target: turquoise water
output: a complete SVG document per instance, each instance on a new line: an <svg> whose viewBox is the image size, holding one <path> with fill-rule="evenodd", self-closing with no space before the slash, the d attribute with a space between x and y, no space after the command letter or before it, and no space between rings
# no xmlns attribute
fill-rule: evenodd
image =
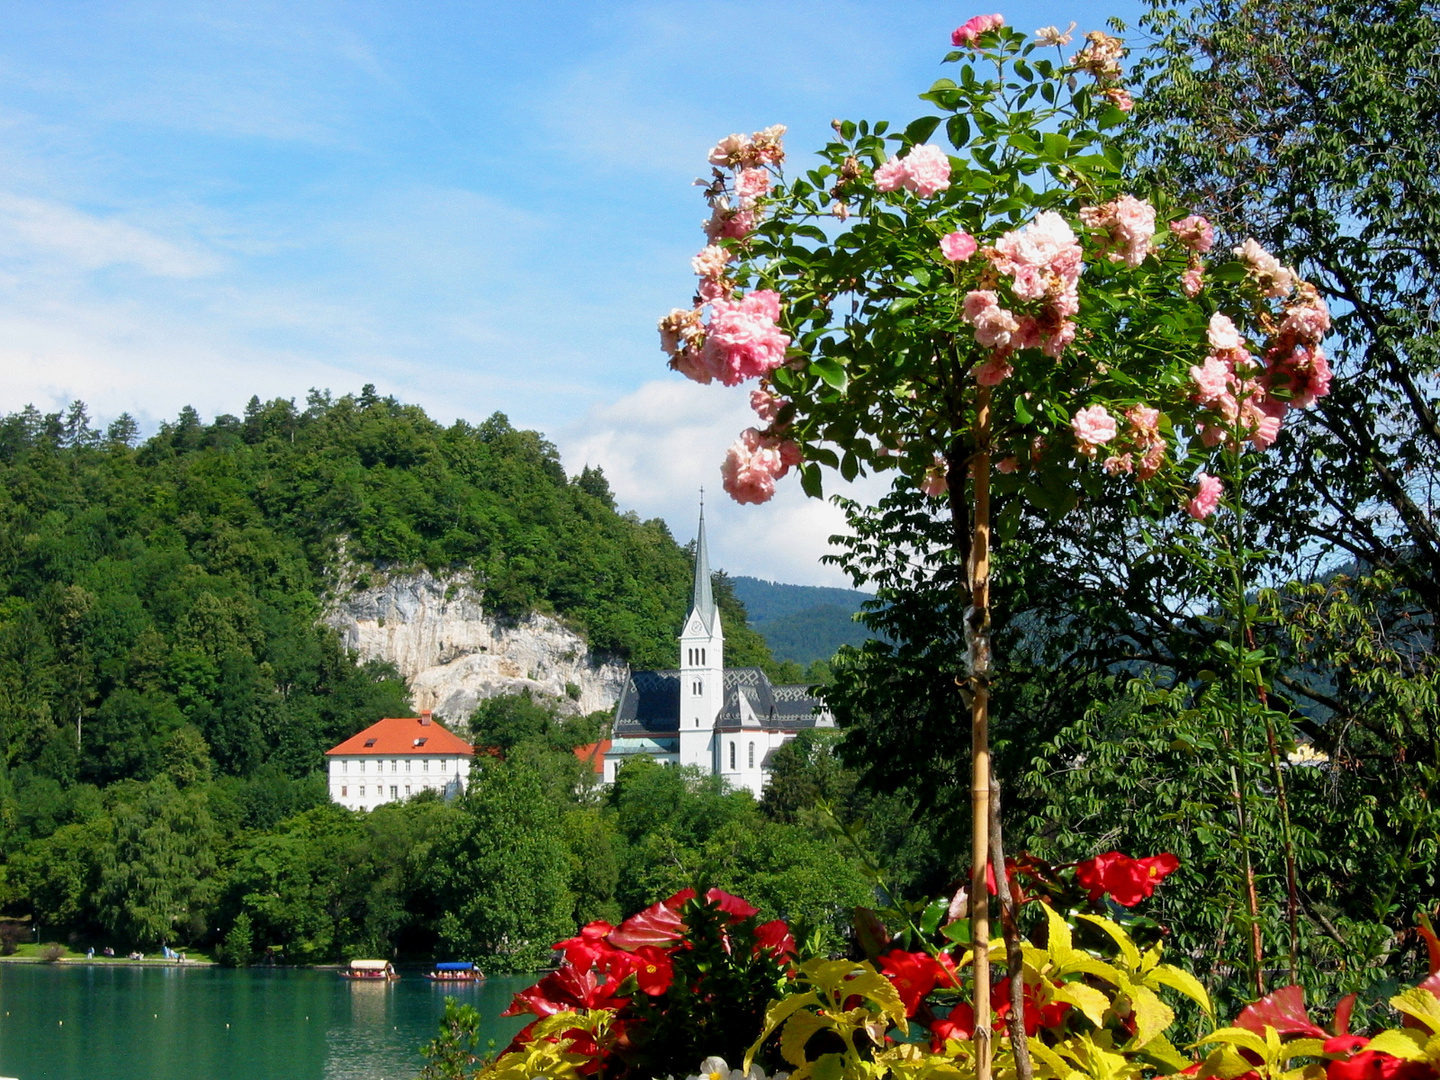
<svg viewBox="0 0 1440 1080"><path fill-rule="evenodd" d="M515 992L534 980L522 977L495 979L469 986L437 985L412 972L394 983L352 983L329 971L283 971L0 963L0 1077L40 1080L413 1080L422 1065L418 1048L435 1036L447 993L476 1007L485 1019L485 1036L503 1045L523 1023L522 1018L497 1018Z"/></svg>

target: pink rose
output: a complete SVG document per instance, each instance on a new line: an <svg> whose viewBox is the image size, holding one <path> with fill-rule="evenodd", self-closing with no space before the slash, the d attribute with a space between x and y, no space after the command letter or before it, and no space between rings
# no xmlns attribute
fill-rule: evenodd
<svg viewBox="0 0 1440 1080"><path fill-rule="evenodd" d="M923 144L913 148L905 159L908 173L907 187L923 198L928 198L949 187L951 167L949 156L938 147L928 144Z"/></svg>
<svg viewBox="0 0 1440 1080"><path fill-rule="evenodd" d="M1218 351L1238 350L1244 348L1244 340L1232 320L1223 314L1217 312L1210 318L1207 334L1211 347Z"/></svg>
<svg viewBox="0 0 1440 1080"><path fill-rule="evenodd" d="M762 389L756 389L750 393L750 404L760 420L768 424L774 421L784 403L782 399Z"/></svg>
<svg viewBox="0 0 1440 1080"><path fill-rule="evenodd" d="M711 304L712 314L703 346L706 361L716 377L726 386L734 386L746 379L765 376L782 364L791 339L776 326L779 315L779 295L771 290L757 290L738 300L715 299Z"/></svg>
<svg viewBox="0 0 1440 1080"><path fill-rule="evenodd" d="M1019 464L1017 457L1012 454L1003 458L997 463L996 467L999 472L1003 474L1013 474L1018 471Z"/></svg>
<svg viewBox="0 0 1440 1080"><path fill-rule="evenodd" d="M1233 249L1233 253L1242 260L1249 264L1251 276L1255 278L1265 297L1284 297L1289 295L1294 288L1295 280L1294 272L1280 263L1278 259L1267 251L1252 238L1247 238L1244 244Z"/></svg>
<svg viewBox="0 0 1440 1080"><path fill-rule="evenodd" d="M1182 290L1187 298L1194 299L1203 290L1203 269L1198 266L1193 266L1186 269L1180 277Z"/></svg>
<svg viewBox="0 0 1440 1080"><path fill-rule="evenodd" d="M1122 261L1132 269L1138 266L1151 251L1154 232L1155 210L1149 203L1129 195L1122 196L1098 207L1088 207L1080 209L1080 218L1089 227L1107 234L1106 248L1112 261Z"/></svg>
<svg viewBox="0 0 1440 1080"><path fill-rule="evenodd" d="M699 252L692 260L692 268L697 275L703 278L718 278L723 275L731 258L731 253L726 249L718 245L710 244Z"/></svg>
<svg viewBox="0 0 1440 1080"><path fill-rule="evenodd" d="M1214 233L1213 227L1206 217L1198 215L1191 215L1183 219L1171 222L1169 227L1172 235L1182 246L1201 254L1207 253L1213 247Z"/></svg>
<svg viewBox="0 0 1440 1080"><path fill-rule="evenodd" d="M1136 474L1141 481L1148 480L1157 475L1164 461L1167 449L1167 445L1163 439L1156 439L1144 453L1136 470Z"/></svg>
<svg viewBox="0 0 1440 1080"><path fill-rule="evenodd" d="M971 18L952 32L952 45L956 47L974 47L976 40L980 34L999 28L1005 25L1004 17L998 14L978 15Z"/></svg>
<svg viewBox="0 0 1440 1080"><path fill-rule="evenodd" d="M1218 507L1223 490L1223 483L1217 478L1202 472L1197 477L1198 484L1195 494L1188 502L1186 508L1191 517L1197 520L1202 520L1213 514Z"/></svg>
<svg viewBox="0 0 1440 1080"><path fill-rule="evenodd" d="M755 504L767 502L774 495L776 479L784 476L792 466L800 462L799 446L789 440L768 439L754 428L746 428L731 446L721 467L723 487L737 502Z"/></svg>
<svg viewBox="0 0 1440 1080"><path fill-rule="evenodd" d="M935 498L945 494L948 490L947 466L943 458L937 455L934 463L926 472L920 484L921 491L928 496Z"/></svg>
<svg viewBox="0 0 1440 1080"><path fill-rule="evenodd" d="M976 342L984 346L1003 349L1010 345L1011 336L1019 329L1019 323L1011 312L999 306L996 294L989 290L974 290L967 294L963 303L963 317L975 327Z"/></svg>
<svg viewBox="0 0 1440 1080"><path fill-rule="evenodd" d="M1115 438L1118 428L1115 420L1102 405L1097 404L1079 410L1072 419L1071 425L1083 452L1093 453L1094 448Z"/></svg>
<svg viewBox="0 0 1440 1080"><path fill-rule="evenodd" d="M735 185L736 195L743 200L748 202L765 195L769 192L771 184L770 176L767 170L760 168L748 168L742 170L736 178Z"/></svg>
<svg viewBox="0 0 1440 1080"><path fill-rule="evenodd" d="M987 386L997 386L1013 373L1013 367L1007 361L1005 354L996 353L974 369L975 378L978 385Z"/></svg>
<svg viewBox="0 0 1440 1080"><path fill-rule="evenodd" d="M721 166L729 166L738 162L750 152L751 141L748 136L736 133L722 139L710 152L708 159L712 165Z"/></svg>
<svg viewBox="0 0 1440 1080"><path fill-rule="evenodd" d="M1230 373L1228 367L1219 359L1213 355L1207 357L1202 366L1191 366L1190 374L1197 387L1199 399L1203 402L1209 402L1219 398L1226 393Z"/></svg>
<svg viewBox="0 0 1440 1080"><path fill-rule="evenodd" d="M1142 437L1147 439L1155 437L1158 433L1160 414L1159 410L1143 405L1136 405L1127 410L1125 414L1133 433L1138 437Z"/></svg>
<svg viewBox="0 0 1440 1080"><path fill-rule="evenodd" d="M1133 108L1133 97L1127 90L1117 87L1113 87L1103 91L1105 97L1117 108L1123 112L1130 112Z"/></svg>
<svg viewBox="0 0 1440 1080"><path fill-rule="evenodd" d="M940 242L940 248L947 261L962 262L971 258L978 248L977 241L968 233L961 231L957 231L947 234Z"/></svg>
<svg viewBox="0 0 1440 1080"><path fill-rule="evenodd" d="M893 157L883 165L876 168L874 175L876 190L883 192L895 191L902 186L926 199L949 187L950 159L940 148L925 143L912 148L905 157Z"/></svg>
<svg viewBox="0 0 1440 1080"><path fill-rule="evenodd" d="M897 190L903 186L907 177L908 173L903 161L898 157L893 157L888 161L874 170L874 181L877 191L884 192L889 192Z"/></svg>

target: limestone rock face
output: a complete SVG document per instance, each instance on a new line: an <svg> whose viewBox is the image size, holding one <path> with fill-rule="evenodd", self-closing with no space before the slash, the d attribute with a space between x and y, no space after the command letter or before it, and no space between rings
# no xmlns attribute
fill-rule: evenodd
<svg viewBox="0 0 1440 1080"><path fill-rule="evenodd" d="M480 596L469 584L443 581L426 572L392 576L379 585L347 593L330 601L323 621L339 630L345 645L363 660L383 660L394 664L409 685L416 710L429 710L445 721L467 720L481 699L526 690L558 699L566 711L583 713L613 708L629 674L626 664L590 653L583 639L552 617L533 613L520 621L502 620L484 610Z"/></svg>

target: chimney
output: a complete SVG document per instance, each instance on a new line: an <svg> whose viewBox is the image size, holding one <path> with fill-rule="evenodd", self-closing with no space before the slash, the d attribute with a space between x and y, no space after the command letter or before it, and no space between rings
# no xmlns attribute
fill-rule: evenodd
<svg viewBox="0 0 1440 1080"><path fill-rule="evenodd" d="M430 710L422 710L419 715L420 724L423 726L429 726L432 721L432 714Z"/></svg>

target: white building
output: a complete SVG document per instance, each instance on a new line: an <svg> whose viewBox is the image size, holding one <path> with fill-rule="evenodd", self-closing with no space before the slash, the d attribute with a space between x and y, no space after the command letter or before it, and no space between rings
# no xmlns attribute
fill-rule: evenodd
<svg viewBox="0 0 1440 1080"><path fill-rule="evenodd" d="M461 793L467 784L474 755L473 747L433 721L426 711L416 718L385 718L326 752L329 764L329 789L331 800L352 810L367 810L429 789L449 798Z"/></svg>
<svg viewBox="0 0 1440 1080"><path fill-rule="evenodd" d="M698 533L692 607L680 636L679 669L632 672L617 704L611 742L604 753L603 781L612 782L620 765L631 756L643 753L663 763L694 765L760 797L767 777L772 752L805 728L833 726L834 720L804 685L774 685L760 668L725 669L721 620L713 597L702 508Z"/></svg>

